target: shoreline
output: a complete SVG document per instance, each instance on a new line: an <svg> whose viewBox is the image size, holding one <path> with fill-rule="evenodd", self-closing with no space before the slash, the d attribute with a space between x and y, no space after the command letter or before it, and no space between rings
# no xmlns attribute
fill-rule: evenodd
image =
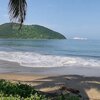
<svg viewBox="0 0 100 100"><path fill-rule="evenodd" d="M96 67L88 67L74 66L59 67L46 67L48 68L44 67L37 67L39 68L33 67L29 67L19 66L21 65L15 62L12 62L8 61L0 60L0 74L4 73L8 73L21 74L27 74L42 75L54 76L57 75L79 75L91 77L100 77L100 68Z"/></svg>
<svg viewBox="0 0 100 100"><path fill-rule="evenodd" d="M72 67L65 68L61 67L55 68L33 68L20 66L18 63L6 61L0 60L0 79L3 79L11 81L19 82L33 85L34 87L35 88L41 91L48 92L48 91L51 92L56 90L61 86L63 85L70 88L78 89L81 93L81 95L85 98L92 98L88 100L96 99L100 100L100 76L98 75L96 75L98 70L99 75L100 70L95 68L91 70L90 68ZM85 74L82 75L82 71L83 72L86 71ZM95 76L92 76L93 75Z"/></svg>

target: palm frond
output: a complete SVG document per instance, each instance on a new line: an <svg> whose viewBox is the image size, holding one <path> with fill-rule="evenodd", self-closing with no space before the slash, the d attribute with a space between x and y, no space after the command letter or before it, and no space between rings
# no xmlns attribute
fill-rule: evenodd
<svg viewBox="0 0 100 100"><path fill-rule="evenodd" d="M24 22L26 15L27 4L26 0L10 0L9 3L9 8L10 20L13 21L15 20L20 23L20 29L21 27L23 22Z"/></svg>

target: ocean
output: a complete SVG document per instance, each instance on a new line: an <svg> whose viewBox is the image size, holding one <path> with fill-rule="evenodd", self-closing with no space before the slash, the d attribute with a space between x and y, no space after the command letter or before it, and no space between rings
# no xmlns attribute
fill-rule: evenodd
<svg viewBox="0 0 100 100"><path fill-rule="evenodd" d="M88 68L88 69L95 68L100 68L100 40L73 40L69 39L63 40L43 40L21 39L0 39L0 60L8 61L12 62L16 62L16 63L20 64L20 66L35 68L68 68Z"/></svg>

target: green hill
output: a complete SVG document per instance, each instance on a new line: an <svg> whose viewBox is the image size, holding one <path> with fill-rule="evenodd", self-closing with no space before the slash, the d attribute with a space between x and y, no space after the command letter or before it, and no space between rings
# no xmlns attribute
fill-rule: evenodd
<svg viewBox="0 0 100 100"><path fill-rule="evenodd" d="M9 38L24 39L66 39L64 35L63 37L63 35L59 33L54 31L42 26L38 25L23 25L21 29L22 30L18 30L19 26L19 24L15 23L11 24L13 23L7 23L0 25L0 38Z"/></svg>

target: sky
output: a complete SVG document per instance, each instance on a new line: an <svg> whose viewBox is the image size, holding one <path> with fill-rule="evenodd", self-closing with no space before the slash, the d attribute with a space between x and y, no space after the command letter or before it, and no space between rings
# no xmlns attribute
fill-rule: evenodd
<svg viewBox="0 0 100 100"><path fill-rule="evenodd" d="M64 35L68 38L78 37L92 39L100 39L100 0L27 0L28 6L27 10L27 14L26 19L24 23L27 24L36 24L44 26L56 31L59 32ZM9 20L8 9L8 4L9 0L1 0L0 3L0 24L5 23L11 21Z"/></svg>

